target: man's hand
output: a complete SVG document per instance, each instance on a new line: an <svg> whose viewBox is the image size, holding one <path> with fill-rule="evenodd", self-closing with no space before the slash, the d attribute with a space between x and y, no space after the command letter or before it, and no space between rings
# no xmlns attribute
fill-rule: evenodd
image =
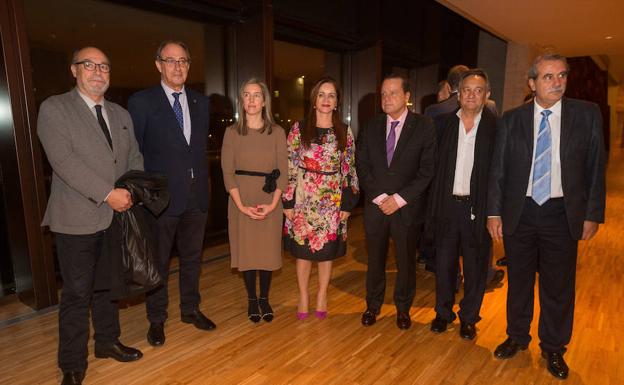
<svg viewBox="0 0 624 385"><path fill-rule="evenodd" d="M106 200L106 203L114 210L118 212L123 212L131 208L133 204L130 193L126 189L116 188L111 191Z"/></svg>
<svg viewBox="0 0 624 385"><path fill-rule="evenodd" d="M502 240L503 234L503 226L501 217L491 217L493 218L488 218L487 223L487 225L488 231L493 240L498 241Z"/></svg>
<svg viewBox="0 0 624 385"><path fill-rule="evenodd" d="M378 206L382 212L386 215L391 215L399 209L399 207L397 203L393 197L392 196L388 196L387 198L383 200L381 204Z"/></svg>
<svg viewBox="0 0 624 385"><path fill-rule="evenodd" d="M588 240L592 238L597 232L599 227L599 223L591 221L584 221L583 227L582 240Z"/></svg>

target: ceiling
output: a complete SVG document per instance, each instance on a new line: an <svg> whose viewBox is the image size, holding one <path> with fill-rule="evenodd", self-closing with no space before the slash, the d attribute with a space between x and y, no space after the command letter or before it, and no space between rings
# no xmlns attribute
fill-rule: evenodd
<svg viewBox="0 0 624 385"><path fill-rule="evenodd" d="M620 0L499 0L436 0L441 4L470 20L484 29L508 41L544 47L552 47L562 54L568 56L601 56L613 79L619 82L624 81L624 1Z"/></svg>

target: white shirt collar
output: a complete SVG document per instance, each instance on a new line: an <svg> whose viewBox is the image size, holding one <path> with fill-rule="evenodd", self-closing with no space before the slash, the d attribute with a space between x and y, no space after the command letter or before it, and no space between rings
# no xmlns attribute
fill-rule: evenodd
<svg viewBox="0 0 624 385"><path fill-rule="evenodd" d="M76 89L78 93L85 102L89 108L89 109L93 109L97 104L104 106L105 102L105 100L106 99L102 98L102 101L99 103L96 102L88 96L84 94L77 88Z"/></svg>
<svg viewBox="0 0 624 385"><path fill-rule="evenodd" d="M535 115L541 115L541 112L545 110L549 110L555 115L560 116L561 114L562 103L561 99L549 108L544 108L539 105L535 98L534 99L534 107Z"/></svg>
<svg viewBox="0 0 624 385"><path fill-rule="evenodd" d="M165 92L168 96L172 96L173 93L182 93L184 96L185 94L185 89L184 84L180 91L177 91L173 89L168 86L161 80L161 85Z"/></svg>

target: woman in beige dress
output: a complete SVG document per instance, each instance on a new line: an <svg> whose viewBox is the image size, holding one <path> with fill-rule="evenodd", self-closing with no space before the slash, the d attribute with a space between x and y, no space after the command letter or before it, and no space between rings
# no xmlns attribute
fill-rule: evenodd
<svg viewBox="0 0 624 385"><path fill-rule="evenodd" d="M237 102L238 122L226 129L222 145L221 160L225 187L230 195L228 207L228 225L232 268L236 268L242 273L248 295L248 318L255 324L262 319L269 323L273 318L273 311L269 303L269 290L273 271L282 267L281 242L282 210L281 195L287 184L287 150L284 130L273 122L270 105L270 95L266 84L253 78L245 82L240 89ZM256 274L260 275L260 297L256 295Z"/></svg>

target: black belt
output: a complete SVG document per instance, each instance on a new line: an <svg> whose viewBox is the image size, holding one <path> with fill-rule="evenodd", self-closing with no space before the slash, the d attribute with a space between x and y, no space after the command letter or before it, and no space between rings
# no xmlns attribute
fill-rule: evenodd
<svg viewBox="0 0 624 385"><path fill-rule="evenodd" d="M453 199L457 201L464 202L469 202L470 200L470 195L452 195Z"/></svg>
<svg viewBox="0 0 624 385"><path fill-rule="evenodd" d="M325 171L308 169L300 166L299 168L307 172L318 173L316 174L327 175L334 175L338 173L340 171L333 171L327 172Z"/></svg>
<svg viewBox="0 0 624 385"><path fill-rule="evenodd" d="M235 174L239 175L258 176L265 177L265 183L262 189L267 193L273 193L276 189L276 181L280 175L279 169L275 169L268 173L254 171L238 170L235 171Z"/></svg>

